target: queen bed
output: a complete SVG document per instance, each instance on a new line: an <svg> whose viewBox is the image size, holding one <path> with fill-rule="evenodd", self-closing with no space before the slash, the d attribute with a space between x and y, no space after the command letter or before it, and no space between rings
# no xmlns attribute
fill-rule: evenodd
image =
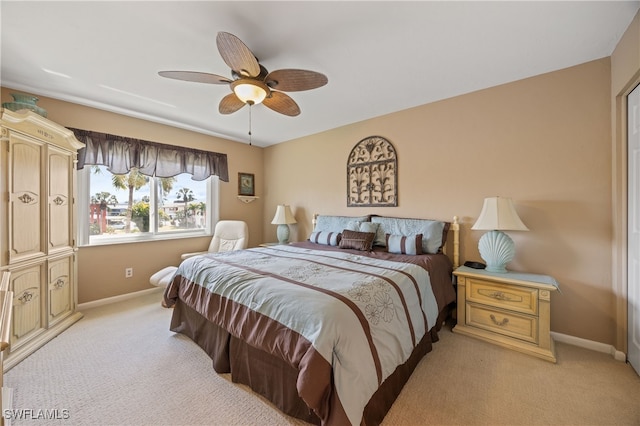
<svg viewBox="0 0 640 426"><path fill-rule="evenodd" d="M183 260L165 291L163 304L174 308L170 329L191 338L211 356L216 373L231 373L232 381L247 385L289 415L316 424L379 424L422 357L430 351L455 295L451 272L458 262L458 226L456 217L453 222L373 216L353 217L320 215L314 217L314 227L308 241L198 256Z"/></svg>

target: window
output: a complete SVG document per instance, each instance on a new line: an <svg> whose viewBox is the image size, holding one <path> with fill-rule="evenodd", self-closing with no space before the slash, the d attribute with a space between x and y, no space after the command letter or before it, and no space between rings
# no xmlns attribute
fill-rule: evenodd
<svg viewBox="0 0 640 426"><path fill-rule="evenodd" d="M86 146L78 151L78 203L79 245L109 244L113 243L210 235L218 218L218 192L219 180L228 182L227 154L199 150L79 129L71 129L75 135Z"/></svg>
<svg viewBox="0 0 640 426"><path fill-rule="evenodd" d="M126 242L208 235L212 234L213 224L218 220L218 189L219 179L216 175L201 181L192 180L192 175L186 173L167 178L149 177L140 173L134 167L129 173L121 175L112 174L104 165L85 166L78 173L79 245L94 245L120 243Z"/></svg>

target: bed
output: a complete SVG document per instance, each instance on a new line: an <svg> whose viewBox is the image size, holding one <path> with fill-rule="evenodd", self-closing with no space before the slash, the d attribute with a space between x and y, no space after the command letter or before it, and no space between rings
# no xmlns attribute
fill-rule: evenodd
<svg viewBox="0 0 640 426"><path fill-rule="evenodd" d="M211 357L216 373L230 373L234 382L244 384L265 397L285 413L310 423L327 425L358 424L374 425L380 423L418 363L430 350L455 298L451 272L458 262L459 225L456 218L451 222L366 215L357 217L316 215L308 241L198 256L183 260L165 291L163 305L174 308L170 328L189 337Z"/></svg>

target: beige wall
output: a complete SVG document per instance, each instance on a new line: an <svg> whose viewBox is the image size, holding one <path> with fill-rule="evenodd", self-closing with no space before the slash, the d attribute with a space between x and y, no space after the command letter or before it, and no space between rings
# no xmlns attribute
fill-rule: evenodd
<svg viewBox="0 0 640 426"><path fill-rule="evenodd" d="M297 239L303 239L309 234L312 213L355 215L371 213L400 217L450 219L457 214L462 220L462 260L480 260L476 245L483 232L469 230L479 213L485 196L512 196L522 219L531 232L510 232L516 243L517 254L509 269L551 275L560 282L562 293L553 294L551 330L600 342L614 344L614 297L611 287L611 178L610 59L606 58L567 69L488 89L339 128L265 149L266 193L265 212L273 212L277 203L290 203L298 220ZM372 135L385 136L396 148L399 163L398 180L399 206L392 208L346 208L346 161L352 147L363 138ZM265 218L265 239L273 241L275 231L267 224L268 214Z"/></svg>
<svg viewBox="0 0 640 426"><path fill-rule="evenodd" d="M101 132L158 142L224 153L228 154L229 182L220 184L220 219L237 219L247 221L250 231L250 245L256 245L262 242L264 176L262 148L247 145L151 122L49 98L34 94L40 98L37 105L46 109L49 119L64 126ZM78 258L78 300L82 303L150 288L148 280L151 274L165 266L179 263L180 253L205 250L211 238L192 238L177 240L80 248ZM257 194L261 198L249 204L237 200L237 172L255 173ZM1 96L2 102L12 101L11 92L22 92L2 87ZM134 278L124 279L124 267L134 267Z"/></svg>

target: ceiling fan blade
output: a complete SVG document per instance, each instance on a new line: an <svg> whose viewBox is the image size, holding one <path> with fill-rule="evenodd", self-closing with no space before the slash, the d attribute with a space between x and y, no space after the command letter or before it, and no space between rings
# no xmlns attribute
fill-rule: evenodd
<svg viewBox="0 0 640 426"><path fill-rule="evenodd" d="M162 71L157 73L163 77L180 80L212 84L227 84L231 83L231 80L225 77L219 75L208 73L199 72L183 71Z"/></svg>
<svg viewBox="0 0 640 426"><path fill-rule="evenodd" d="M216 41L219 52L226 64L233 70L242 75L246 76L257 77L260 73L260 66L255 56L245 44L238 37L226 32L219 32Z"/></svg>
<svg viewBox="0 0 640 426"><path fill-rule="evenodd" d="M269 108L279 113L289 116L296 116L300 114L300 110L298 105L296 103L292 98L285 94L280 92L272 91L271 96L264 99L262 103Z"/></svg>
<svg viewBox="0 0 640 426"><path fill-rule="evenodd" d="M230 114L235 112L242 108L246 104L238 98L234 93L230 93L223 98L220 102L219 107L219 112L222 114Z"/></svg>
<svg viewBox="0 0 640 426"><path fill-rule="evenodd" d="M326 85L328 81L327 77L323 74L313 71L297 69L281 69L269 73L264 80L267 85L272 88L283 91L302 91L314 89Z"/></svg>

